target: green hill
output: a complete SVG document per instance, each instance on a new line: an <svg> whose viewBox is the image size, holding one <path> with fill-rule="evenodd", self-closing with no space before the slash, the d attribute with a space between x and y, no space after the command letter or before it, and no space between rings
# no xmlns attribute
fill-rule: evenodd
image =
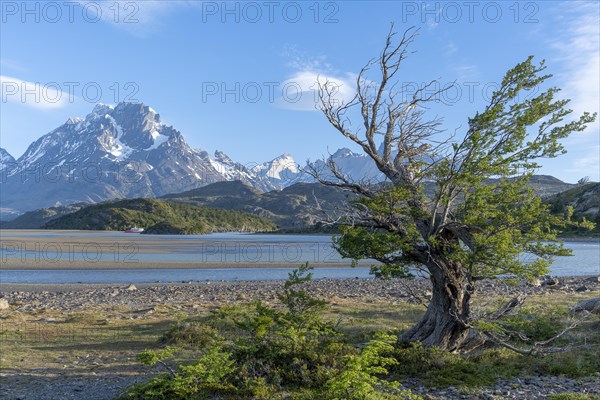
<svg viewBox="0 0 600 400"><path fill-rule="evenodd" d="M239 181L230 181L216 183L185 192L166 195L158 199L169 203L189 206L216 208L248 213L271 221L285 232L312 232L335 231L334 227L323 225L321 221L329 217L335 219L345 208L348 201L356 196L351 193L314 183L297 183L282 190L263 193ZM582 202L576 207L575 217L580 218L584 215L593 222L599 213L590 202L594 197L587 197L583 200L586 189L576 185L565 183L551 176L540 175L532 177L530 184L536 194L553 204L554 212L561 213L568 203L576 202L577 198L582 197ZM175 220L164 210L163 215L169 215L169 218L150 218L137 216L133 221L133 210L116 212L123 217L119 221L126 221L111 229L123 229L129 226L137 225L148 229L159 222L163 223L153 227L149 232L166 233L187 233L191 228L194 232L199 228L185 220ZM50 224L50 220L57 219L66 213L74 211L64 207L57 209L43 209L29 212L12 221L3 223L0 227L17 229L49 227L58 229L65 222L56 225ZM98 219L95 215L93 220L73 222L67 219L69 225L89 226L83 229L105 229L106 221ZM431 195L434 189L430 182L425 189L426 194ZM111 215L109 225L114 225L118 215ZM215 224L208 222L208 229L215 229ZM591 233L581 233L586 236ZM104 204L117 204L113 202Z"/></svg>
<svg viewBox="0 0 600 400"><path fill-rule="evenodd" d="M10 221L0 221L0 229L38 229L48 222L74 212L84 207L89 205L89 203L77 203L71 205L46 208L39 209L27 212Z"/></svg>
<svg viewBox="0 0 600 400"><path fill-rule="evenodd" d="M275 222L283 231L300 232L325 231L319 222L328 215L334 216L345 207L347 201L355 196L338 188L325 186L317 183L297 183L281 190L262 193L239 181L220 182L186 192L166 195L160 198L183 204L231 209L248 212L255 215L259 215Z"/></svg>
<svg viewBox="0 0 600 400"><path fill-rule="evenodd" d="M568 206L572 206L574 210L572 220L581 221L583 217L597 224L593 231L575 228L569 228L564 231L562 235L569 236L600 236L600 183L594 182L580 185L546 198L545 202L550 205L551 212L558 214L564 214Z"/></svg>
<svg viewBox="0 0 600 400"><path fill-rule="evenodd" d="M130 227L142 227L146 229L146 233L169 234L187 234L234 231L253 232L275 231L276 227L272 222L264 218L244 212L214 208L202 207L162 200L141 198L106 202L86 207L75 212L50 221L43 226L48 229L105 230L124 230Z"/></svg>

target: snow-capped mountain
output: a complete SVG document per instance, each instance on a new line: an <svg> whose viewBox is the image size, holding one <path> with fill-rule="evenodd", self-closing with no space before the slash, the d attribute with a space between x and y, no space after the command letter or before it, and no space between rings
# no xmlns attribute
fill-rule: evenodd
<svg viewBox="0 0 600 400"><path fill-rule="evenodd" d="M115 107L108 105L97 105L85 119L71 118L61 126L34 142L16 162L15 168L5 174L0 195L2 206L22 210L84 201L95 202L107 199L126 197L152 197L164 194L191 189L222 180L222 176L199 151L193 149L187 144L179 131L162 123L158 114L152 109L142 104L120 103Z"/></svg>
<svg viewBox="0 0 600 400"><path fill-rule="evenodd" d="M3 215L46 207L84 202L96 202L115 198L154 197L191 190L214 182L238 180L263 192L283 189L295 183L315 181L287 153L262 164L244 165L231 159L224 152L216 151L212 156L206 151L189 147L181 133L173 127L165 125L153 109L140 103L120 103L115 106L99 104L84 118L69 118L64 124L33 142L16 161L5 149L0 149L0 201ZM369 158L341 148L331 156L341 170L353 180L371 179L380 175ZM319 160L315 163L326 171L325 161Z"/></svg>
<svg viewBox="0 0 600 400"><path fill-rule="evenodd" d="M281 189L282 187L272 182L265 177L260 175L254 170L253 165L244 165L233 160L223 152L216 150L213 157L209 157L205 151L207 159L215 170L219 172L223 176L224 180L231 181L238 180L250 185L263 192Z"/></svg>
<svg viewBox="0 0 600 400"><path fill-rule="evenodd" d="M0 148L0 171L4 171L5 169L9 169L13 168L16 163L16 161L13 156L8 153L4 148Z"/></svg>
<svg viewBox="0 0 600 400"><path fill-rule="evenodd" d="M366 155L355 153L347 148L340 148L327 158L333 160L338 170L351 182L379 182L384 180L384 176L377 168L371 158ZM324 160L315 160L312 164L315 170L325 179L332 180L336 180ZM305 173L302 178L304 182L312 182L313 178Z"/></svg>
<svg viewBox="0 0 600 400"><path fill-rule="evenodd" d="M276 187L281 189L297 182L303 181L304 175L296 162L291 155L286 153L270 161L263 163L254 167L252 171L260 178L266 179Z"/></svg>
<svg viewBox="0 0 600 400"><path fill-rule="evenodd" d="M0 147L0 163L3 164L15 162L14 156L13 158L5 149Z"/></svg>

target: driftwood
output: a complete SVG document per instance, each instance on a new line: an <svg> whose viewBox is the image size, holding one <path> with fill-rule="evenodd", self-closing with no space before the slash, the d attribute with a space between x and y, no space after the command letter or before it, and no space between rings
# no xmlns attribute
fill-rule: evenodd
<svg viewBox="0 0 600 400"><path fill-rule="evenodd" d="M577 312L584 313L584 315L575 320L556 335L546 340L534 342L529 348L522 348L514 344L508 342L508 339L501 334L491 331L481 332L480 336L484 337L484 343L488 340L496 344L505 347L520 354L532 356L566 351L579 346L551 347L547 346L578 326L583 322L587 320L591 313L600 311L600 297L583 301L569 309L573 312ZM486 319L488 322L497 321L508 315L513 315L517 307L520 307L525 301L526 296L517 296L509 301L498 310ZM521 340L526 341L530 340L526 336L518 332L508 332L506 333L516 334Z"/></svg>

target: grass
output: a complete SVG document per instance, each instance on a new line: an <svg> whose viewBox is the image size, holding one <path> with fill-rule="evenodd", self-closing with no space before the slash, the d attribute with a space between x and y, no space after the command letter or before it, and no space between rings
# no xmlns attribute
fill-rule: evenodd
<svg viewBox="0 0 600 400"><path fill-rule="evenodd" d="M209 308L193 309L187 305L174 306L158 306L151 309L136 310L125 307L91 310L87 312L63 312L50 310L9 314L0 320L0 371L24 374L101 374L106 371L133 374L147 374L149 369L138 364L135 359L138 353L147 348L156 348L169 343L184 344L188 342L192 346L205 340L208 333L202 323L215 319ZM499 379L538 374L578 378L592 376L600 370L600 318L596 316L578 327L564 342L586 342L590 347L538 358L526 357L502 348L488 348L466 358L430 349L398 350L399 367L393 371L394 378L418 377L424 385L440 388L454 385L466 393L476 393L478 387L492 385ZM364 303L336 298L325 316L337 324L353 343L362 343L375 332L392 328L404 330L417 321L424 310L423 305L383 302ZM600 296L600 292L579 294L556 294L530 297L527 303L531 310L548 313L556 321L566 322L569 317L567 308L582 299ZM566 394L551 399L599 399L595 397ZM482 301L477 301L475 307L484 307ZM235 336L235 327L226 327ZM485 305L491 300L486 297Z"/></svg>

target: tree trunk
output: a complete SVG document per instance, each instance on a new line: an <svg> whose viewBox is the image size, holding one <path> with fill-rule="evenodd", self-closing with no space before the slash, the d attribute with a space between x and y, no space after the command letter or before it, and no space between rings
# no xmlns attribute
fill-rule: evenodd
<svg viewBox="0 0 600 400"><path fill-rule="evenodd" d="M432 296L427 310L420 321L406 333L400 336L399 340L408 342L419 341L425 346L436 346L451 351L458 351L469 334L470 299L473 292L473 287L466 275L461 265L440 258L427 264L432 284Z"/></svg>

